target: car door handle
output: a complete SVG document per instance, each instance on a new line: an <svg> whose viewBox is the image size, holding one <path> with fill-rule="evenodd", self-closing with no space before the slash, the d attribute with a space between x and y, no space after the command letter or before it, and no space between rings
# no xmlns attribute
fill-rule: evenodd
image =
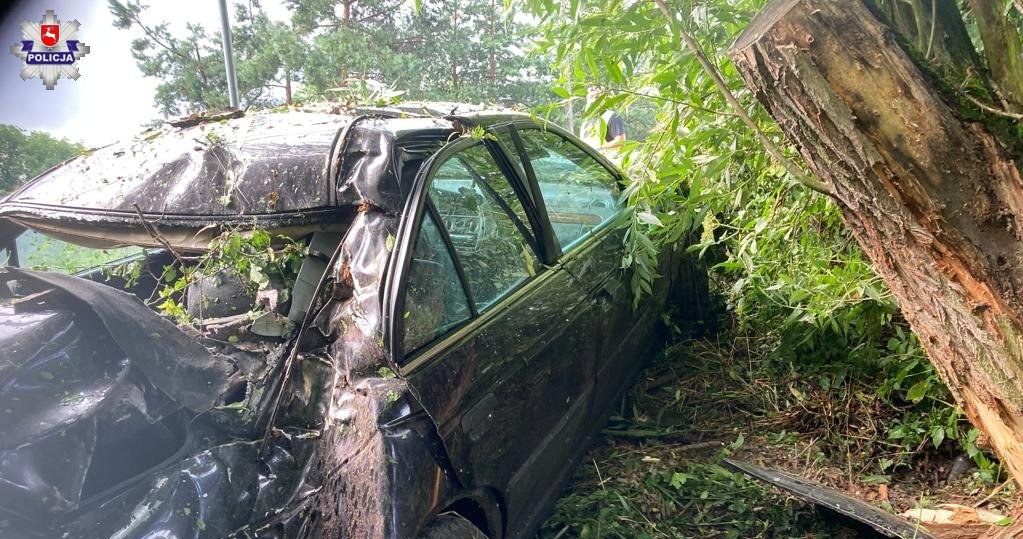
<svg viewBox="0 0 1023 539"><path fill-rule="evenodd" d="M614 302L622 283L611 274L607 274L600 279L590 292L591 296L599 303L605 303L609 304Z"/></svg>
<svg viewBox="0 0 1023 539"><path fill-rule="evenodd" d="M462 416L460 422L463 432L468 435L471 441L476 442L491 425L496 402L496 396L491 393L486 395Z"/></svg>
<svg viewBox="0 0 1023 539"><path fill-rule="evenodd" d="M609 303L613 302L614 296L613 292L605 285L600 287L593 293L593 297L599 302L605 302Z"/></svg>

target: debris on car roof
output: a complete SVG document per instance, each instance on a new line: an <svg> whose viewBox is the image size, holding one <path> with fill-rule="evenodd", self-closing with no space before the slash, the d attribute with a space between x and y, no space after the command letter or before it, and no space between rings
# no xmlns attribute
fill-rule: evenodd
<svg viewBox="0 0 1023 539"><path fill-rule="evenodd" d="M167 123L174 127L183 128L190 127L204 123L214 122L243 117L245 113L243 110L229 108L218 112L212 113L202 112L204 113L194 113L168 121Z"/></svg>
<svg viewBox="0 0 1023 539"><path fill-rule="evenodd" d="M351 117L298 112L282 114L255 114L220 122L165 128L156 136L150 135L101 148L47 172L14 193L6 202L28 208L56 207L94 212L104 211L134 213L132 204L137 203L146 215L166 215L219 216L264 214L327 207L331 199L326 181L309 181L323 175L327 156L339 130L351 122Z"/></svg>

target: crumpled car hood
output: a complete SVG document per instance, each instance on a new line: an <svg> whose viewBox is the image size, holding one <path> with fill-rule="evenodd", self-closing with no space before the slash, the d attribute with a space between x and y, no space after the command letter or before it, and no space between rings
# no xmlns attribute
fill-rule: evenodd
<svg viewBox="0 0 1023 539"><path fill-rule="evenodd" d="M1 537L172 537L225 536L253 523L279 517L279 508L301 509L300 500L316 490L305 483L304 473L314 444L301 436L285 437L283 443L263 444L260 412L269 395L257 383L265 354L257 358L211 351L127 293L80 278L9 269L21 284L48 290L38 305L0 303L0 529Z"/></svg>

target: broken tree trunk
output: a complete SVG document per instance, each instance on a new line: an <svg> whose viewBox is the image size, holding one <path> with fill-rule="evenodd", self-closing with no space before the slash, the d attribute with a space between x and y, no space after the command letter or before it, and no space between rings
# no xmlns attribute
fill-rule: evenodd
<svg viewBox="0 0 1023 539"><path fill-rule="evenodd" d="M930 79L901 47L892 31L878 21L862 0L777 0L769 4L734 45L731 55L743 78L796 146L815 173L831 187L846 223L891 290L933 362L972 422L979 427L1014 479L1023 484L1023 241L1023 186L1018 169L993 136L982 125L961 120Z"/></svg>

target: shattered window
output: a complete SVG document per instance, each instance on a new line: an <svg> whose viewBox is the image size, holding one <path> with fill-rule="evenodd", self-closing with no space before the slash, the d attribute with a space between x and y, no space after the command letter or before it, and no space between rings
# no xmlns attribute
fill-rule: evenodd
<svg viewBox="0 0 1023 539"><path fill-rule="evenodd" d="M482 311L535 274L540 266L534 250L524 211L507 178L484 145L476 145L451 157L439 167L430 188L430 195L448 231L469 285L477 309Z"/></svg>
<svg viewBox="0 0 1023 539"><path fill-rule="evenodd" d="M413 352L469 318L470 310L454 263L438 228L432 217L425 214L414 248L410 266L405 303L403 349L407 352Z"/></svg>
<svg viewBox="0 0 1023 539"><path fill-rule="evenodd" d="M536 176L554 234L564 252L570 251L572 247L594 230L615 217L619 209L618 197L619 191L616 178L599 162L568 140L554 133L535 129L519 130L526 153Z"/></svg>
<svg viewBox="0 0 1023 539"><path fill-rule="evenodd" d="M74 274L120 261L128 257L141 254L144 250L140 247L92 248L68 243L42 234L33 230L27 230L16 239L20 267L69 274Z"/></svg>

